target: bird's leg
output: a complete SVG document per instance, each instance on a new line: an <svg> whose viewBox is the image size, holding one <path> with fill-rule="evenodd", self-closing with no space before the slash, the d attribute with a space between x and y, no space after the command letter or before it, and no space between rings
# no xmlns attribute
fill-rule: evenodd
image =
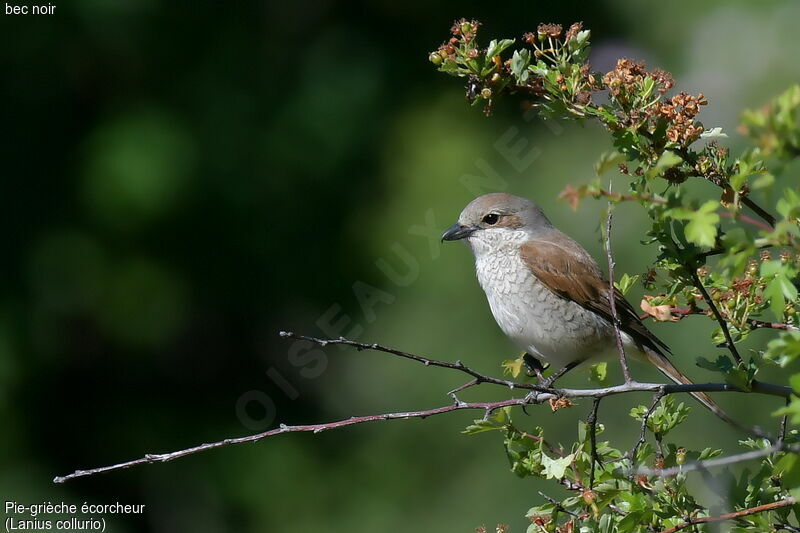
<svg viewBox="0 0 800 533"><path fill-rule="evenodd" d="M543 376L543 372L549 365L545 365L539 360L533 356L529 353L525 352L522 357L525 364L528 369L527 375L530 376L535 375L538 379L541 384L545 379Z"/></svg>
<svg viewBox="0 0 800 533"><path fill-rule="evenodd" d="M570 363L561 369L557 371L548 378L543 378L541 371L544 369L540 362L528 354L527 353L523 355L525 363L534 370L539 378L540 383L540 387L551 388L554 382L565 374L579 365L583 360L578 360ZM532 389L525 398L525 402L531 402L538 396L539 392ZM529 362L529 358L536 362L532 364ZM523 405L523 411L528 414L525 409L525 405Z"/></svg>
<svg viewBox="0 0 800 533"><path fill-rule="evenodd" d="M560 378L568 372L578 366L583 360L579 360L577 361L573 361L554 373L549 377L541 382L541 385L545 387L552 387L555 381Z"/></svg>

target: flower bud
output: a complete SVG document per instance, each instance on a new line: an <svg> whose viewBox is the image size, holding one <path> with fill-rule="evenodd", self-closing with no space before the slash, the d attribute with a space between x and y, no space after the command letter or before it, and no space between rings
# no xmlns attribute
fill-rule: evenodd
<svg viewBox="0 0 800 533"><path fill-rule="evenodd" d="M481 97L488 100L492 97L492 93L491 89L487 88L483 88L480 93Z"/></svg>
<svg viewBox="0 0 800 533"><path fill-rule="evenodd" d="M685 463L686 459L687 450L684 448L678 448L676 452L676 462L678 465L682 465Z"/></svg>
<svg viewBox="0 0 800 533"><path fill-rule="evenodd" d="M429 61L435 65L439 65L442 63L443 59L440 54L436 52L433 52L429 54Z"/></svg>

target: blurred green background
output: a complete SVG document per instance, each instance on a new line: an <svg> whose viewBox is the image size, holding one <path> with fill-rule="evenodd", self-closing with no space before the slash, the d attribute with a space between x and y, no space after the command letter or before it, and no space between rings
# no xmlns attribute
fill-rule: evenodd
<svg viewBox="0 0 800 533"><path fill-rule="evenodd" d="M559 226L602 259L599 230L602 202L585 201L577 214L555 198L564 185L589 181L595 159L610 143L597 127L523 120L516 103L501 103L491 119L465 105L460 82L435 72L426 56L445 39L452 20L463 15L483 20L482 38L518 36L542 22L583 22L594 32L594 67L607 70L619 56L637 57L673 72L679 89L705 93L710 103L701 116L707 127L723 126L734 148L744 143L735 130L739 109L758 106L800 77L797 1L640 2L631 0L490 5L476 1L446 4L312 0L225 3L73 0L59 3L54 16L0 16L3 130L0 289L0 490L3 500L146 503L145 517L111 517L111 531L267 532L272 531L467 531L504 521L523 532L527 508L543 501L539 489L558 496L558 487L515 478L508 470L499 434L460 435L476 413L456 413L419 421L382 422L318 434L294 434L54 486L52 476L287 424L322 422L362 414L440 406L463 377L384 355L329 347L322 354L278 337L281 328L314 335L344 334L447 360L460 359L484 372L500 374L499 361L518 355L495 325L474 276L469 251L461 245L439 246L436 236L474 195L499 188L535 199ZM712 324L700 318L653 328L674 348L677 364L701 380L712 377L692 364L696 356L717 353L707 340ZM642 273L656 252L638 245L643 220L633 205L619 207L615 235L618 272ZM718 445L734 451L737 435L699 408L688 423L671 437L688 446ZM554 414L544 407L517 414L522 426L544 425L552 439L570 443L587 405ZM637 426L625 413L645 396L609 399L600 413L609 437L624 449L634 442ZM725 397L719 401L750 423L774 424L762 415L777 407L774 400ZM503 398L506 390L465 392L464 398ZM586 386L586 374L575 373L564 383ZM632 371L642 379L659 377L638 364ZM764 343L770 333L756 332L751 343Z"/></svg>

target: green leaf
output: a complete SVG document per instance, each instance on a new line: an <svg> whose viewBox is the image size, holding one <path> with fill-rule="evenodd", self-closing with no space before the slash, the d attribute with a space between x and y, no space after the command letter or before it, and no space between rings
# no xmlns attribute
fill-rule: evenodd
<svg viewBox="0 0 800 533"><path fill-rule="evenodd" d="M516 359L512 360L504 360L501 364L503 371L503 375L510 374L513 378L517 378L521 374L524 363L524 354Z"/></svg>
<svg viewBox="0 0 800 533"><path fill-rule="evenodd" d="M666 150L661 155L655 165L647 173L647 178L653 178L658 176L667 170L681 163L683 160L679 155L672 151Z"/></svg>
<svg viewBox="0 0 800 533"><path fill-rule="evenodd" d="M511 422L510 411L511 413L511 407L506 407L497 410L486 419L477 419L462 432L462 433L470 435L488 431L499 430L505 430Z"/></svg>
<svg viewBox="0 0 800 533"><path fill-rule="evenodd" d="M543 453L542 456L542 464L544 468L543 474L544 472L546 479L561 479L564 477L566 470L570 465L574 458L574 454L570 454L566 456L557 459L553 459Z"/></svg>
<svg viewBox="0 0 800 533"><path fill-rule="evenodd" d="M788 406L783 407L773 412L773 416L781 416L786 415L790 417L789 421L793 424L797 424L800 423L800 398L793 396Z"/></svg>
<svg viewBox="0 0 800 533"><path fill-rule="evenodd" d="M691 409L682 402L675 407L673 396L667 396L653 411L647 422L647 427L651 432L664 435L686 420ZM645 406L640 405L630 410L630 416L638 420L643 420L648 410Z"/></svg>
<svg viewBox="0 0 800 533"><path fill-rule="evenodd" d="M505 50L509 47L514 44L515 40L513 39L504 39L499 41L495 40L490 41L489 45L487 49L486 56L487 60L491 60L494 56L499 55Z"/></svg>
<svg viewBox="0 0 800 533"><path fill-rule="evenodd" d="M778 338L771 340L767 345L767 349L763 357L779 364L780 366L785 367L800 356L800 332L796 331L789 331L787 332L782 332Z"/></svg>
<svg viewBox="0 0 800 533"><path fill-rule="evenodd" d="M720 218L716 211L719 204L716 200L709 200L696 210L691 210L684 208L674 208L668 211L669 215L676 219L689 221L684 230L686 239L691 242L701 246L710 247L714 247L717 233L717 228Z"/></svg>
<svg viewBox="0 0 800 533"><path fill-rule="evenodd" d="M795 191L787 187L784 191L784 196L776 203L776 208L781 215L785 218L797 218L800 214L800 195Z"/></svg>
<svg viewBox="0 0 800 533"><path fill-rule="evenodd" d="M723 373L731 371L734 367L732 360L728 356L720 355L714 362L710 361L702 357L697 357L696 362L697 366L709 370L716 372L723 372Z"/></svg>
<svg viewBox="0 0 800 533"><path fill-rule="evenodd" d="M761 173L759 177L754 180L751 185L752 189L756 190L760 189L765 188L772 185L775 180L775 176L770 173Z"/></svg>
<svg viewBox="0 0 800 533"><path fill-rule="evenodd" d="M800 457L797 455L792 453L788 453L781 458L775 465L775 474L779 475L781 478L782 485L786 488L791 490L800 487Z"/></svg>
<svg viewBox="0 0 800 533"><path fill-rule="evenodd" d="M515 50L510 63L511 70L520 82L524 83L528 77L528 67L530 60L530 51L526 49Z"/></svg>
<svg viewBox="0 0 800 533"><path fill-rule="evenodd" d="M698 457L698 460L705 460L710 459L721 456L724 450L707 447L701 451Z"/></svg>
<svg viewBox="0 0 800 533"><path fill-rule="evenodd" d="M625 296L639 278L639 275L630 276L625 272L621 277L619 281L615 283L616 288L619 289L621 293Z"/></svg>
<svg viewBox="0 0 800 533"><path fill-rule="evenodd" d="M767 284L763 292L763 296L769 300L771 309L773 313L778 320L782 320L783 317L786 300L793 301L797 299L798 293L797 289L793 282L789 279L790 270L788 265L784 265L779 261L766 261L762 263L760 271L761 276L767 280Z"/></svg>
<svg viewBox="0 0 800 533"><path fill-rule="evenodd" d="M729 136L723 132L721 127L715 127L710 130L706 130L699 136L705 139L722 138L726 138Z"/></svg>
<svg viewBox="0 0 800 533"><path fill-rule="evenodd" d="M616 167L627 160L627 157L623 154L615 150L603 152L594 166L595 172L599 177L609 170Z"/></svg>
<svg viewBox="0 0 800 533"><path fill-rule="evenodd" d="M607 363L603 362L598 364L594 365L590 368L589 379L594 382L601 384L605 384L607 379Z"/></svg>
<svg viewBox="0 0 800 533"><path fill-rule="evenodd" d="M645 99L649 98L655 86L655 80L652 76L648 76L643 80L640 94L640 98Z"/></svg>
<svg viewBox="0 0 800 533"><path fill-rule="evenodd" d="M741 390L748 391L751 389L751 377L747 371L739 368L736 368L725 374L725 382Z"/></svg>
<svg viewBox="0 0 800 533"><path fill-rule="evenodd" d="M776 277L776 279L779 283L782 292L785 298L790 301L793 301L797 299L798 293L796 286L792 282L786 275L781 275Z"/></svg>

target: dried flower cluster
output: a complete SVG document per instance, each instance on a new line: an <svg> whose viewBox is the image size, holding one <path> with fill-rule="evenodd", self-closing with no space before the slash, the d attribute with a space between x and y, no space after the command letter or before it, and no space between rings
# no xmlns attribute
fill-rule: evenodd
<svg viewBox="0 0 800 533"><path fill-rule="evenodd" d="M650 134L659 127L658 119L662 119L667 123L666 136L668 141L680 146L687 146L699 138L704 130L703 126L695 120L700 111L700 107L708 103L703 95L693 96L683 92L665 101L661 99L674 85L672 76L660 68L647 72L644 62L621 58L613 70L604 75L603 80L611 98L622 112L616 127L643 127Z"/></svg>
<svg viewBox="0 0 800 533"><path fill-rule="evenodd" d="M658 114L667 121L669 125L666 131L666 135L669 141L683 146L687 146L699 138L704 130L703 125L695 121L695 117L700 113L700 106L707 105L707 101L702 93L697 96L688 95L684 91L670 99L669 103L663 103L658 106Z"/></svg>
<svg viewBox="0 0 800 533"><path fill-rule="evenodd" d="M649 73L647 72L643 61L633 61L629 59L623 58L618 60L614 69L604 75L603 80L609 92L609 95L624 105L631 105L642 89L642 85L645 79L649 77Z"/></svg>

